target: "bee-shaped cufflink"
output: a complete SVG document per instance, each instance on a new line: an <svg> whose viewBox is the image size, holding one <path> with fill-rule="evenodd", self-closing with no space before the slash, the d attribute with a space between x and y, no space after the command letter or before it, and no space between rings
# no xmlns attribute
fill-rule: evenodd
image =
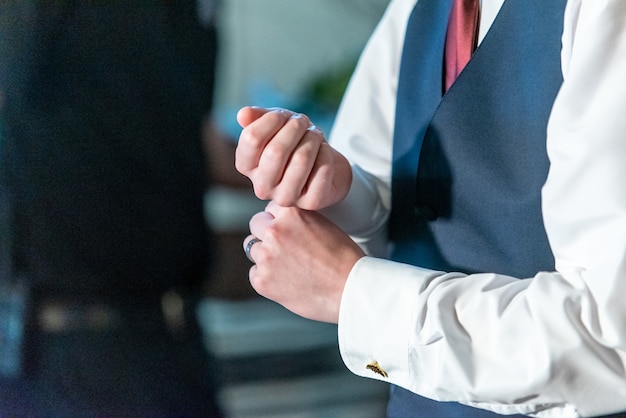
<svg viewBox="0 0 626 418"><path fill-rule="evenodd" d="M370 370L379 375L385 378L389 377L388 376L387 372L383 369L382 369L377 361L373 361L368 364L367 363L366 369Z"/></svg>

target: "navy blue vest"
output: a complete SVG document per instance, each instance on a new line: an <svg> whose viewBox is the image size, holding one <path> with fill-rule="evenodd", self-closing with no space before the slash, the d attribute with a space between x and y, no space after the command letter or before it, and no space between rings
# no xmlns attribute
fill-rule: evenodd
<svg viewBox="0 0 626 418"><path fill-rule="evenodd" d="M530 277L542 270L554 271L554 258L548 243L542 220L540 194L549 166L546 150L546 127L549 113L561 83L560 52L565 0L506 0L490 30L465 69L447 93L442 97L443 47L451 0L419 0L409 20L399 79L395 128L392 185L392 209L389 228L390 239L393 244L392 259L433 269L471 273L493 272L521 277ZM423 398L397 387L392 387L388 413L394 417L491 417L495 414L455 403L440 403Z"/></svg>

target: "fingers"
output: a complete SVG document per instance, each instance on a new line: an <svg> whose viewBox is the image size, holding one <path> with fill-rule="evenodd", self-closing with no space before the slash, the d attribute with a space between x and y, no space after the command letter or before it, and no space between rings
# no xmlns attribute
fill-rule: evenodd
<svg viewBox="0 0 626 418"><path fill-rule="evenodd" d="M238 115L238 120L245 128L240 137L236 153L236 168L251 179L254 186L255 195L263 200L277 200L282 206L294 206L302 194L308 181L312 169L316 162L319 149L324 140L321 131L313 126L307 116L282 109L243 108Z"/></svg>
<svg viewBox="0 0 626 418"><path fill-rule="evenodd" d="M294 114L287 120L283 126L265 146L260 156L257 168L253 174L253 180L257 196L264 200L277 199L287 206L293 203L289 196L299 196L303 185L308 177L312 165L316 157L316 151L317 147L311 139L308 129L310 125L308 118L298 114ZM283 182L288 172L288 183ZM287 195L287 201L283 196Z"/></svg>
<svg viewBox="0 0 626 418"><path fill-rule="evenodd" d="M346 279L358 259L364 256L363 251L339 228L317 212L304 210L294 207L284 207L275 202L270 202L264 211L254 215L250 222L251 235L244 240L244 248L256 264L251 267L249 273L250 284L257 293L280 304L298 314L311 319L336 323L342 294ZM255 242L256 237L262 241Z"/></svg>
<svg viewBox="0 0 626 418"><path fill-rule="evenodd" d="M263 241L270 239L272 238L267 236L269 228L275 216L266 209L265 211L257 213L250 219L249 223L250 231L251 235L258 238Z"/></svg>
<svg viewBox="0 0 626 418"><path fill-rule="evenodd" d="M336 203L346 196L351 184L352 175L350 164L346 158L332 148L325 140L321 131L312 124L308 117L283 109L267 109L248 107L240 110L238 117L239 122L244 127L236 151L235 165L238 171L248 177L252 182L256 196L263 200L274 200L283 206L294 206L309 210L318 210Z"/></svg>
<svg viewBox="0 0 626 418"><path fill-rule="evenodd" d="M324 141L320 132L314 127L310 127L305 130L301 140L293 150L285 166L285 169L281 177L277 176L273 179L273 183L269 183L265 186L273 190L271 198L281 205L286 207L291 206L297 206L301 199L307 190L306 186L310 181L312 175L312 171L318 160L320 148ZM265 177L269 181L270 177Z"/></svg>
<svg viewBox="0 0 626 418"><path fill-rule="evenodd" d="M275 217L278 215L278 211L280 211L283 207L283 206L274 201L270 201L265 207L265 211Z"/></svg>
<svg viewBox="0 0 626 418"><path fill-rule="evenodd" d="M258 167L261 155L264 151L266 146L291 117L294 113L280 109L278 110L268 110L257 118L249 123L242 132L239 141L236 151L236 168L243 174L250 177L254 169ZM240 111L243 119L251 118L258 113L256 108L245 108Z"/></svg>
<svg viewBox="0 0 626 418"><path fill-rule="evenodd" d="M245 255L251 262L256 264L259 260L258 252L266 235L270 224L274 218L274 215L266 210L258 213L253 216L250 221L249 224L251 234L246 237L243 242L243 247Z"/></svg>
<svg viewBox="0 0 626 418"><path fill-rule="evenodd" d="M334 171L335 167L332 163L332 151L330 146L325 142L320 144L317 157L313 165L310 169L310 174L307 179L307 183L302 186L306 190L317 191L317 193L309 193L299 205L305 208L322 206L319 201L328 197L331 192L331 183L334 179Z"/></svg>

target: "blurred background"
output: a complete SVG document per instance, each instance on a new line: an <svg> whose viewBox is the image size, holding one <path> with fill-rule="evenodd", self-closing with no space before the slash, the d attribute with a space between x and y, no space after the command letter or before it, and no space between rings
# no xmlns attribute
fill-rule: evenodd
<svg viewBox="0 0 626 418"><path fill-rule="evenodd" d="M241 249L249 218L265 206L251 194L248 181L233 171L233 149L240 131L234 115L244 105L281 106L308 114L324 132L330 132L337 106L359 54L389 0L211 0L154 2L47 2L25 1L0 4L0 173L0 394L0 415L61 416L169 416L282 417L384 417L387 385L353 376L343 366L337 346L337 326L305 320L254 294L247 281L248 263ZM197 362L196 341L208 360ZM197 397L209 398L208 405L191 406ZM195 382L191 389L176 382L181 379ZM160 380L162 388L147 382Z"/></svg>

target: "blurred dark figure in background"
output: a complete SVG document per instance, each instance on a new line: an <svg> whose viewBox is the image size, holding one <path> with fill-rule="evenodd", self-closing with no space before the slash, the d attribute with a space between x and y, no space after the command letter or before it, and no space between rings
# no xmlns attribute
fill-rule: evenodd
<svg viewBox="0 0 626 418"><path fill-rule="evenodd" d="M210 114L214 80L216 37L209 2L205 0L202 19L193 0L110 2L108 1L5 1L0 7L0 80L3 98L1 149L2 190L11 210L10 277L0 278L6 282L20 276L28 286L29 328L25 341L24 367L19 376L0 378L0 416L217 416L210 366L195 319L194 303L211 259L212 241L203 216L202 196L209 183L201 137L203 119Z"/></svg>

